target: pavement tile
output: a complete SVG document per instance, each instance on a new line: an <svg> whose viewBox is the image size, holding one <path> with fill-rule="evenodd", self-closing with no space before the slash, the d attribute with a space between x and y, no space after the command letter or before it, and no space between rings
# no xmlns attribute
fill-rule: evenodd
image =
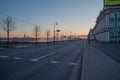
<svg viewBox="0 0 120 80"><path fill-rule="evenodd" d="M119 63L112 59L96 48L89 45L87 45L86 48L84 55L83 65L82 72L82 79L80 80L120 80L120 63Z"/></svg>

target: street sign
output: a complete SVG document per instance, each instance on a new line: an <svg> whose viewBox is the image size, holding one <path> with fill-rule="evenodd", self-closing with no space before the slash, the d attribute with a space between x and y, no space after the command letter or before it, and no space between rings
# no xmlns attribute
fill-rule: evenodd
<svg viewBox="0 0 120 80"><path fill-rule="evenodd" d="M105 5L108 6L116 5L120 5L120 0L105 0Z"/></svg>
<svg viewBox="0 0 120 80"><path fill-rule="evenodd" d="M58 32L60 32L60 30L55 31Z"/></svg>

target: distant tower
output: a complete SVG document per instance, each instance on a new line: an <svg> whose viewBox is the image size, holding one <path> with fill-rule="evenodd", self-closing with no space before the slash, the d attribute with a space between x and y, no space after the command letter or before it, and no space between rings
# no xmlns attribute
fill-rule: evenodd
<svg viewBox="0 0 120 80"><path fill-rule="evenodd" d="M24 33L23 40L23 42L26 42L26 33Z"/></svg>
<svg viewBox="0 0 120 80"><path fill-rule="evenodd" d="M24 33L24 38L26 38L26 33Z"/></svg>

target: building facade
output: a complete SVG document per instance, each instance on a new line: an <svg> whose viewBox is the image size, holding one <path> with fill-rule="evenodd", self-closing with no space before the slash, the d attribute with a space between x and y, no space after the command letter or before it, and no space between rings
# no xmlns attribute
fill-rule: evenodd
<svg viewBox="0 0 120 80"><path fill-rule="evenodd" d="M104 7L102 11L100 12L98 17L97 18L96 23L93 29L90 31L93 31L89 33L92 33L92 38L94 35L94 39L98 41L109 42L120 42L120 6L106 6L108 7Z"/></svg>

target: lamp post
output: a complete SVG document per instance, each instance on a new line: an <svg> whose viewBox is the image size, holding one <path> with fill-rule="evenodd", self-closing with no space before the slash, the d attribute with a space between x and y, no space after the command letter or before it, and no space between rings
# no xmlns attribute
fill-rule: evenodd
<svg viewBox="0 0 120 80"><path fill-rule="evenodd" d="M53 35L54 41L53 40L54 43L55 45L55 34L56 30L55 32L56 28L55 30L56 25L58 25L58 23L56 21L54 24L54 32L53 30L54 34L54 37Z"/></svg>

